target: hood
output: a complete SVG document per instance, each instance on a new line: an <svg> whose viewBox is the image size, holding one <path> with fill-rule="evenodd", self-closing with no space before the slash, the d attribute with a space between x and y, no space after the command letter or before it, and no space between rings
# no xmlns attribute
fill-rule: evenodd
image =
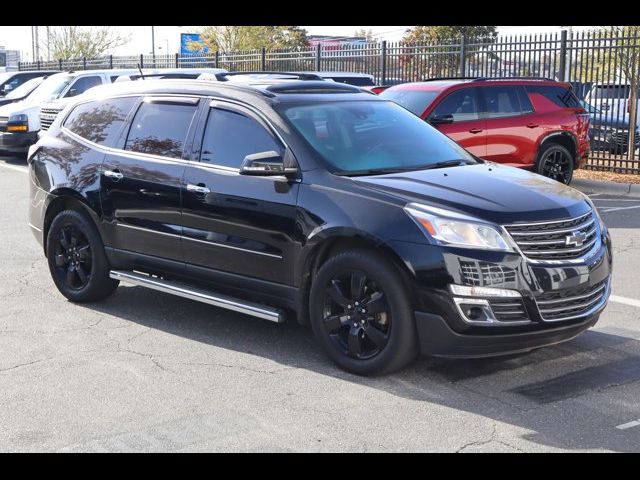
<svg viewBox="0 0 640 480"><path fill-rule="evenodd" d="M65 98L61 98L49 101L42 104L42 107L51 109L62 110L71 100L72 99L76 99L80 96L76 96L76 97Z"/></svg>
<svg viewBox="0 0 640 480"><path fill-rule="evenodd" d="M578 216L589 211L590 207L582 193L556 181L530 172L489 162L483 164L408 172L379 176L353 177L354 181L360 186L385 192L407 202L415 202L443 208L453 209L492 222L500 224L554 220Z"/></svg>
<svg viewBox="0 0 640 480"><path fill-rule="evenodd" d="M6 105L0 106L0 116L4 117L8 117L15 114L28 114L30 111L35 109L39 111L39 104L33 104L26 101L20 101L12 103Z"/></svg>

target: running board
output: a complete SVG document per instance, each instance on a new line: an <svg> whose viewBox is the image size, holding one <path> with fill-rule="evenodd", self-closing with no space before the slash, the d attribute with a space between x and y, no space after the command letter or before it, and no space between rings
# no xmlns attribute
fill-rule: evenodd
<svg viewBox="0 0 640 480"><path fill-rule="evenodd" d="M284 314L282 310L256 303L242 300L191 286L185 283L166 280L154 277L141 273L131 271L113 270L109 272L110 278L131 284L144 287L212 305L221 308L234 311L278 323L284 323Z"/></svg>

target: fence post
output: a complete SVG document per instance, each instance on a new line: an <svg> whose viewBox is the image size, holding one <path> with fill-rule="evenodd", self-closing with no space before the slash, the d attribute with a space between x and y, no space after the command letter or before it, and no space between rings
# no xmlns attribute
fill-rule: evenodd
<svg viewBox="0 0 640 480"><path fill-rule="evenodd" d="M319 42L316 46L315 65L315 71L321 71L321 45Z"/></svg>
<svg viewBox="0 0 640 480"><path fill-rule="evenodd" d="M466 35L463 34L461 37L460 52L460 56L459 77L465 77L466 69L466 54L467 42Z"/></svg>
<svg viewBox="0 0 640 480"><path fill-rule="evenodd" d="M175 68L179 68L179 54L177 53L175 53Z"/></svg>
<svg viewBox="0 0 640 480"><path fill-rule="evenodd" d="M142 69L144 67L144 63L143 54L140 54L140 68Z"/></svg>
<svg viewBox="0 0 640 480"><path fill-rule="evenodd" d="M59 59L58 62L59 66L59 70L62 71L63 69L63 63L62 59Z"/></svg>
<svg viewBox="0 0 640 480"><path fill-rule="evenodd" d="M83 70L84 70L88 69L86 67L86 57L83 57Z"/></svg>
<svg viewBox="0 0 640 480"><path fill-rule="evenodd" d="M113 69L113 55L110 55L109 58L109 68L112 69Z"/></svg>
<svg viewBox="0 0 640 480"><path fill-rule="evenodd" d="M220 51L216 50L215 55L215 68L219 68L219 52Z"/></svg>
<svg viewBox="0 0 640 480"><path fill-rule="evenodd" d="M565 75L566 65L567 43L567 30L561 30L560 51L560 61L558 77L559 77L559 81L565 81L566 79Z"/></svg>
<svg viewBox="0 0 640 480"><path fill-rule="evenodd" d="M381 84L384 85L386 84L387 70L387 41L383 39L381 46Z"/></svg>
<svg viewBox="0 0 640 480"><path fill-rule="evenodd" d="M261 69L262 71L266 71L266 48L264 47L262 47L261 54Z"/></svg>
<svg viewBox="0 0 640 480"><path fill-rule="evenodd" d="M38 58L37 63L37 70L40 70L40 61Z"/></svg>

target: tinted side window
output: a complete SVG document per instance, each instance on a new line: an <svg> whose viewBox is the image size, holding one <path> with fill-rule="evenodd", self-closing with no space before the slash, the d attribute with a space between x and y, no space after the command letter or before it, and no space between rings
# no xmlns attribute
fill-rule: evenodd
<svg viewBox="0 0 640 480"><path fill-rule="evenodd" d="M100 76L86 76L78 79L74 82L65 96L72 96L79 95L83 93L90 88L97 86L102 84L102 80Z"/></svg>
<svg viewBox="0 0 640 480"><path fill-rule="evenodd" d="M517 115L521 114L517 90L517 87L511 86L494 86L490 87L483 87L482 89L485 99L487 118L497 118Z"/></svg>
<svg viewBox="0 0 640 480"><path fill-rule="evenodd" d="M580 108L581 106L579 100L571 90L561 86L541 85L534 85L526 87L529 93L537 93L543 95L560 107L565 108Z"/></svg>
<svg viewBox="0 0 640 480"><path fill-rule="evenodd" d="M118 137L127 115L137 101L137 97L125 97L85 103L78 105L73 110L64 122L64 126L73 132L88 140L102 145L111 147L115 146Z"/></svg>
<svg viewBox="0 0 640 480"><path fill-rule="evenodd" d="M432 112L432 116L437 115L452 115L455 121L462 121L477 120L479 117L479 108L477 88L463 88L450 94L441 101Z"/></svg>
<svg viewBox="0 0 640 480"><path fill-rule="evenodd" d="M239 113L213 107L210 111L204 135L201 156L201 161L234 168L239 168L246 155L267 151L281 151L282 147L265 128L253 119Z"/></svg>
<svg viewBox="0 0 640 480"><path fill-rule="evenodd" d="M133 119L125 145L126 150L181 159L185 140L196 110L197 105L164 103L142 103Z"/></svg>

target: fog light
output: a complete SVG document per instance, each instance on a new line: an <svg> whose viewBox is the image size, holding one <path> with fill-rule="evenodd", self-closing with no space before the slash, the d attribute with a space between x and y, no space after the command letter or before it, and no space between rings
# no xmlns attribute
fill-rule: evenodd
<svg viewBox="0 0 640 480"><path fill-rule="evenodd" d="M497 321L495 317L488 301L483 299L475 299L454 297L454 301L459 312L464 321L471 324L489 324Z"/></svg>

